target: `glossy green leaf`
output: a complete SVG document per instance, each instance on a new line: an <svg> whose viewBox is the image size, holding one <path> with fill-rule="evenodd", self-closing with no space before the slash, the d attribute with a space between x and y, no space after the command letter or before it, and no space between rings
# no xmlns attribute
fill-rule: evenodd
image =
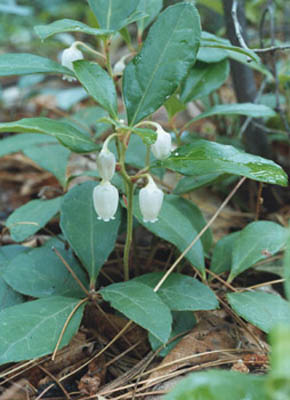
<svg viewBox="0 0 290 400"><path fill-rule="evenodd" d="M212 370L204 372L197 372L189 375L178 383L176 387L168 394L164 396L164 400L237 400L263 400L267 398L265 390L265 378L261 376L240 373L232 371Z"/></svg>
<svg viewBox="0 0 290 400"><path fill-rule="evenodd" d="M7 137L0 140L0 157L9 154L21 151L27 148L37 145L45 145L49 143L53 144L57 143L57 140L51 137L36 134L32 133L24 133Z"/></svg>
<svg viewBox="0 0 290 400"><path fill-rule="evenodd" d="M152 350L155 351L160 350L161 346L163 347L161 351L158 352L158 356L164 357L182 340L183 336L191 330L196 324L196 320L193 312L189 311L181 311L177 312L172 312L173 322L172 326L172 330L168 342L169 342L166 346L154 336L150 332L148 337ZM176 340L176 335L178 337Z"/></svg>
<svg viewBox="0 0 290 400"><path fill-rule="evenodd" d="M149 145L154 144L157 138L157 135L155 131L150 129L140 128L133 128L132 131L138 135L142 140L144 144Z"/></svg>
<svg viewBox="0 0 290 400"><path fill-rule="evenodd" d="M240 231L234 232L225 236L218 241L214 249L210 268L215 274L220 274L231 269L232 263L232 253L234 245L239 239Z"/></svg>
<svg viewBox="0 0 290 400"><path fill-rule="evenodd" d="M197 176L185 176L180 179L174 189L173 193L176 194L180 194L187 193L191 191L207 185L211 183L218 181L216 180L221 180L227 175L220 173L216 173L212 172L214 173L195 175Z"/></svg>
<svg viewBox="0 0 290 400"><path fill-rule="evenodd" d="M63 187L65 186L66 182L66 170L69 157L71 153L68 149L61 145L57 143L51 143L43 145L35 145L30 147L26 147L23 151L25 155L31 159L37 164L44 169L52 173L58 180Z"/></svg>
<svg viewBox="0 0 290 400"><path fill-rule="evenodd" d="M288 300L290 300L290 228L288 228L288 234L286 242L286 249L284 259L284 276L285 280L284 285L284 289Z"/></svg>
<svg viewBox="0 0 290 400"><path fill-rule="evenodd" d="M10 132L33 133L38 133L48 135L54 137L63 145L73 151L78 153L82 153L96 151L99 147L91 139L76 128L69 124L64 122L43 117L37 118L27 118L11 122L0 123L0 132Z"/></svg>
<svg viewBox="0 0 290 400"><path fill-rule="evenodd" d="M233 243L232 252L232 262L229 280L231 280L239 274L249 268L257 262L275 254L285 246L287 237L287 229L276 223L269 221L258 221L248 224L240 233L238 239Z"/></svg>
<svg viewBox="0 0 290 400"><path fill-rule="evenodd" d="M72 248L88 272L91 282L95 282L100 269L114 248L117 237L121 217L118 211L114 220L107 222L98 219L93 204L93 190L96 185L96 182L88 181L71 189L64 197L61 207L61 218L60 223L62 231Z"/></svg>
<svg viewBox="0 0 290 400"><path fill-rule="evenodd" d="M137 22L138 32L142 33L146 27L150 24L159 13L161 11L163 4L163 0L140 0L137 9L147 15L148 16L141 19Z"/></svg>
<svg viewBox="0 0 290 400"><path fill-rule="evenodd" d="M207 64L199 62L195 64L195 65L190 71L184 82L182 83L180 96L182 101L185 103L202 97L208 95L217 89L224 83L227 78L229 74L229 64L228 60L223 60L222 62L216 63Z"/></svg>
<svg viewBox="0 0 290 400"><path fill-rule="evenodd" d="M168 339L171 331L172 317L169 309L162 301L158 295L148 286L132 280L126 282L113 284L101 289L100 293L105 301L109 301L112 307L116 309L135 322L150 332L162 342L165 343Z"/></svg>
<svg viewBox="0 0 290 400"><path fill-rule="evenodd" d="M134 14L138 5L138 1L134 0L88 0L89 6L90 6L98 21L99 25L102 29L108 29L118 31L129 23L134 21ZM139 13L135 15L138 20Z"/></svg>
<svg viewBox="0 0 290 400"><path fill-rule="evenodd" d="M31 54L25 53L20 53L16 54L12 53L0 54L0 76L21 75L37 73L53 73L58 74L73 75L72 71L65 67L52 60L39 56Z"/></svg>
<svg viewBox="0 0 290 400"><path fill-rule="evenodd" d="M134 206L134 214L135 216L141 224L156 235L173 244L182 252L192 241L201 229L201 215L199 209L192 203L178 196L172 195L166 196L165 194L162 207L157 222L153 223L145 223L141 215L137 197L135 197ZM189 250L185 257L197 268L204 273L204 254L202 241L198 240L196 244ZM205 240L203 236L203 241Z"/></svg>
<svg viewBox="0 0 290 400"><path fill-rule="evenodd" d="M107 72L96 63L84 60L74 61L74 69L77 77L87 91L103 108L107 110L112 117L117 118L117 96L115 86L113 81L110 77Z"/></svg>
<svg viewBox="0 0 290 400"><path fill-rule="evenodd" d="M29 237L34 234L46 225L52 217L53 217L59 212L61 200L61 197L48 200L32 200L20 207L15 210L8 218L5 225L10 231L11 236L14 241L19 242L23 241Z"/></svg>
<svg viewBox="0 0 290 400"><path fill-rule="evenodd" d="M255 291L250 292L236 293L231 293L227 295L228 301L235 312L243 318L267 333L278 324L290 324L290 304L278 295Z"/></svg>
<svg viewBox="0 0 290 400"><path fill-rule="evenodd" d="M192 311L216 309L218 306L218 302L214 294L209 287L192 277L177 273L171 273L157 292L162 300L171 310L178 311ZM154 288L165 274L162 272L152 272L154 273L145 274L134 279L134 281L140 282L149 286L154 289Z"/></svg>
<svg viewBox="0 0 290 400"><path fill-rule="evenodd" d="M61 19L63 20L58 20L51 23L47 25L39 25L34 27L36 34L43 40L58 33L69 32L79 32L91 35L98 36L103 36L111 34L113 31L105 29L99 29L93 28L81 22L75 20L69 19Z"/></svg>
<svg viewBox="0 0 290 400"><path fill-rule="evenodd" d="M225 173L244 176L258 181L275 184L283 186L287 186L287 175L280 166L270 160L243 152L230 145L224 145L202 139L194 141L194 143L182 146L171 153L170 157L162 161L157 161L156 166L165 167L185 175L191 175L219 173Z"/></svg>
<svg viewBox="0 0 290 400"><path fill-rule="evenodd" d="M129 124L133 125L155 111L165 102L168 97L174 93L180 83L186 75L190 67L194 64L199 44L200 36L200 24L198 12L192 4L188 3L179 3L168 8L160 14L157 20L152 26L145 41L141 51L126 67L123 76L123 93L126 106Z"/></svg>
<svg viewBox="0 0 290 400"><path fill-rule="evenodd" d="M188 126L197 121L201 119L207 118L216 115L243 115L254 118L271 117L275 116L276 113L269 107L261 104L249 103L239 103L235 104L223 104L214 106L191 120L185 125Z"/></svg>
<svg viewBox="0 0 290 400"><path fill-rule="evenodd" d="M85 297L85 294L79 285L52 248L42 246L20 254L14 258L8 265L2 276L6 283L15 290L23 294L38 298L59 295L69 297ZM85 274L72 254L72 253L63 249L57 249L85 287L89 287Z"/></svg>
<svg viewBox="0 0 290 400"><path fill-rule="evenodd" d="M58 296L54 296L46 298L28 302L10 307L5 309L0 312L0 318L1 322L0 329L0 364L37 358L50 353L54 350L64 325L73 309L75 308L79 301L78 299ZM81 321L83 309L83 304L76 311L70 320L62 339L60 348L68 344L73 335L76 333Z"/></svg>
<svg viewBox="0 0 290 400"><path fill-rule="evenodd" d="M5 308L24 302L24 297L20 294L14 291L13 288L8 285L3 278L3 274L4 274L10 261L19 254L28 250L26 247L18 245L7 245L0 248L0 311Z"/></svg>
<svg viewBox="0 0 290 400"><path fill-rule="evenodd" d="M217 63L221 61L226 59L228 56L228 54L226 50L221 49L209 48L200 46L197 56L197 60L206 63Z"/></svg>

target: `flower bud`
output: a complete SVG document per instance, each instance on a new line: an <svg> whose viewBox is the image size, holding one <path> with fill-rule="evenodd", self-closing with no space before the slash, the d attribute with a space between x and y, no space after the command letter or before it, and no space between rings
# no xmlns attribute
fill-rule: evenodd
<svg viewBox="0 0 290 400"><path fill-rule="evenodd" d="M160 160L167 158L170 154L171 150L171 136L168 132L164 131L162 127L159 124L156 131L157 133L157 139L155 143L151 145L151 148L152 152L157 159Z"/></svg>
<svg viewBox="0 0 290 400"><path fill-rule="evenodd" d="M61 64L67 68L73 71L73 62L79 60L83 59L83 55L81 51L80 50L76 48L75 44L73 43L69 48L65 49L62 53L61 60ZM66 80L70 81L77 80L71 76L65 75L64 74L63 79Z"/></svg>
<svg viewBox="0 0 290 400"><path fill-rule="evenodd" d="M116 162L115 155L104 146L100 153L98 155L96 159L96 162L99 173L101 178L107 181L111 180L115 172Z"/></svg>
<svg viewBox="0 0 290 400"><path fill-rule="evenodd" d="M108 181L103 181L93 189L93 201L95 210L98 215L98 219L108 222L111 219L115 219L114 215L117 211L119 199L119 194L117 188Z"/></svg>
<svg viewBox="0 0 290 400"><path fill-rule="evenodd" d="M158 219L158 215L160 211L162 205L163 199L163 194L162 190L157 187L157 186L150 175L148 178L148 183L145 187L140 190L139 195L139 205L142 216L145 223L148 222L155 223Z"/></svg>
<svg viewBox="0 0 290 400"><path fill-rule="evenodd" d="M122 75L124 70L126 66L122 57L119 61L117 61L113 68L113 75L117 75L120 76Z"/></svg>

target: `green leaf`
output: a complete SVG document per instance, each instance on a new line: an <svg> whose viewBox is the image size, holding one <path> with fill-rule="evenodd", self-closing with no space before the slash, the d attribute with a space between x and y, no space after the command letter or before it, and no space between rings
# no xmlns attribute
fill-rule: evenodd
<svg viewBox="0 0 290 400"><path fill-rule="evenodd" d="M170 311L157 294L148 286L132 280L122 283L116 283L108 286L100 290L100 293L105 301L109 301L113 307L138 324L150 332L163 343L167 342L171 331L171 327L172 319Z"/></svg>
<svg viewBox="0 0 290 400"><path fill-rule="evenodd" d="M215 172L207 174L207 173L194 176L184 177L179 180L173 192L175 194L180 194L187 193L201 187L205 186L218 180L222 180L227 175L220 173L213 173Z"/></svg>
<svg viewBox="0 0 290 400"><path fill-rule="evenodd" d="M44 169L52 173L58 180L63 187L65 186L66 182L66 170L69 157L71 153L68 149L57 143L47 143L49 144L44 144L28 147L23 150L24 154L31 159L37 164Z"/></svg>
<svg viewBox="0 0 290 400"><path fill-rule="evenodd" d="M213 34L204 31L202 32L201 41L201 46L210 48L228 50L239 53L248 57L252 61L256 62L260 62L259 58L254 51L240 47L232 45L229 40L218 37Z"/></svg>
<svg viewBox="0 0 290 400"><path fill-rule="evenodd" d="M0 312L0 318L1 322L0 331L0 364L37 358L50 353L54 350L61 333L63 327L72 311L80 300L71 298L58 296L54 296L38 300L28 302L10 307L5 309ZM82 305L76 311L70 320L61 342L61 347L65 346L76 332L80 324L84 305Z"/></svg>
<svg viewBox="0 0 290 400"><path fill-rule="evenodd" d="M8 218L5 225L10 231L11 236L14 241L19 242L23 241L34 234L46 225L52 217L54 217L58 212L60 208L61 197L48 200L32 200L15 210Z"/></svg>
<svg viewBox="0 0 290 400"><path fill-rule="evenodd" d="M7 284L20 293L34 297L46 297L56 295L60 295L68 297L84 297L85 294L71 274L67 269L63 263L55 253L52 248L44 247L40 247L18 255L10 262L3 274L3 278ZM64 250L58 249L62 256L86 288L88 285L85 274L72 254L72 253Z"/></svg>
<svg viewBox="0 0 290 400"><path fill-rule="evenodd" d="M88 0L89 5L96 17L98 21L100 27L104 29L108 29L118 31L129 23L134 21L134 14L132 19L131 14L136 10L138 3L136 0ZM139 13L135 15L138 18Z"/></svg>
<svg viewBox="0 0 290 400"><path fill-rule="evenodd" d="M74 76L73 72L67 68L61 65L56 62L41 56L25 53L14 54L13 53L0 54L0 76L21 75L37 73L50 73L70 75Z"/></svg>
<svg viewBox="0 0 290 400"><path fill-rule="evenodd" d="M255 291L250 292L236 293L231 293L227 295L228 301L235 312L243 318L267 333L278 324L287 323L285 324L290 324L290 304L278 295L277 295Z"/></svg>
<svg viewBox="0 0 290 400"><path fill-rule="evenodd" d="M186 311L209 310L216 309L218 306L218 302L214 294L209 287L203 284L193 277L177 273L171 273L157 292L162 300L171 310L178 311ZM134 279L134 281L140 282L149 286L154 289L154 288L165 274L162 272L152 272L154 273L145 274Z"/></svg>
<svg viewBox="0 0 290 400"><path fill-rule="evenodd" d="M0 132L9 132L38 133L48 135L54 137L63 145L73 151L78 153L82 153L95 151L100 147L91 140L91 139L76 128L69 124L68 123L43 117L37 118L27 118L12 122L0 123Z"/></svg>
<svg viewBox="0 0 290 400"><path fill-rule="evenodd" d="M286 295L287 299L290 300L290 228L288 228L287 242L284 260L284 276L285 280L284 284L284 288Z"/></svg>
<svg viewBox="0 0 290 400"><path fill-rule="evenodd" d="M36 145L45 145L49 143L54 144L58 142L54 138L31 133L22 133L24 134L13 135L0 140L0 157L9 154L17 152Z"/></svg>
<svg viewBox="0 0 290 400"><path fill-rule="evenodd" d="M47 25L39 25L34 27L36 34L43 40L58 33L69 32L79 32L91 35L98 36L105 36L114 32L106 29L96 29L89 26L81 22L75 20L69 19L61 19L63 20L58 20L51 23Z"/></svg>
<svg viewBox="0 0 290 400"><path fill-rule="evenodd" d="M220 274L226 271L230 271L232 264L232 253L234 245L238 240L241 232L239 230L238 232L234 232L225 236L218 241L214 249L210 268L215 274Z"/></svg>
<svg viewBox="0 0 290 400"><path fill-rule="evenodd" d="M137 9L147 15L148 16L141 19L137 22L138 31L139 31L141 35L146 28L154 19L159 13L161 11L163 4L163 0L140 0Z"/></svg>
<svg viewBox="0 0 290 400"><path fill-rule="evenodd" d="M188 176L201 174L224 173L245 176L251 179L263 182L287 186L287 175L280 166L270 160L243 152L230 145L224 145L209 141L200 139L190 144L181 147L172 152L170 157L162 161L156 161L156 166L164 167Z"/></svg>
<svg viewBox="0 0 290 400"><path fill-rule="evenodd" d="M176 94L173 94L165 103L164 105L168 114L169 118L172 119L176 113L180 112L186 109L186 107L179 99Z"/></svg>
<svg viewBox="0 0 290 400"><path fill-rule="evenodd" d="M270 332L271 354L271 369L269 375L270 384L272 393L271 399L284 399L286 400L289 396L289 390L290 386L289 383L290 355L290 343L289 339L290 335L290 325L278 325ZM284 397L280 397L278 392L279 386L281 390L288 389L288 395ZM276 381L280 380L280 382Z"/></svg>
<svg viewBox="0 0 290 400"><path fill-rule="evenodd" d="M267 398L265 391L265 378L262 376L244 374L232 371L212 370L204 372L198 372L191 374L177 384L175 388L168 394L164 396L164 400L238 400L259 400Z"/></svg>
<svg viewBox="0 0 290 400"><path fill-rule="evenodd" d="M200 22L198 13L195 7L189 3L180 3L168 8L160 14L157 20L153 25L150 30L140 53L129 63L125 69L123 77L123 93L126 106L129 124L133 125L155 111L165 102L168 97L174 93L180 83L186 75L190 67L194 64L200 40Z"/></svg>
<svg viewBox="0 0 290 400"><path fill-rule="evenodd" d="M0 248L0 311L8 307L24 302L23 296L16 292L4 281L3 276L6 270L10 260L11 260L19 254L28 250L26 247L18 245L7 245Z"/></svg>
<svg viewBox="0 0 290 400"><path fill-rule="evenodd" d="M117 212L115 220L109 222L105 222L98 219L93 204L93 190L96 185L96 182L88 181L71 189L64 197L61 207L61 218L60 223L62 231L74 251L77 255L88 272L91 282L95 282L100 269L114 248L117 237L121 217L120 212Z"/></svg>
<svg viewBox="0 0 290 400"><path fill-rule="evenodd" d="M285 246L287 235L287 229L276 223L269 221L258 221L248 224L240 233L238 239L233 243L232 254L232 261L231 270L229 278L230 281L236 277L239 274L249 268L257 262L275 254Z"/></svg>
<svg viewBox="0 0 290 400"><path fill-rule="evenodd" d="M223 61L216 63L207 64L199 62L191 69L187 77L181 86L181 92L180 96L182 101L186 103L202 97L208 95L217 89L224 83L227 78L229 74L229 64L228 60L223 60Z"/></svg>
<svg viewBox="0 0 290 400"><path fill-rule="evenodd" d="M84 60L74 61L74 69L77 77L81 83L85 88L89 94L105 109L106 109L113 118L117 118L118 115L117 110L117 96L115 86L113 81L106 71L102 68L96 63Z"/></svg>
<svg viewBox="0 0 290 400"><path fill-rule="evenodd" d="M158 352L158 356L165 357L182 339L184 335L190 331L196 324L196 320L193 313L190 311L183 311L179 312L172 312L173 322L172 326L172 330L169 338L169 342L166 346L154 336L150 332L148 337L151 347L153 351L157 351L163 344L163 349ZM174 339L177 335L178 335L178 339Z"/></svg>
<svg viewBox="0 0 290 400"><path fill-rule="evenodd" d="M215 12L219 14L223 15L223 7L221 2L219 1L221 0L198 0L197 3L199 3L209 8Z"/></svg>
<svg viewBox="0 0 290 400"><path fill-rule="evenodd" d="M142 128L133 128L132 131L138 135L142 140L144 144L149 145L154 144L157 138L157 134L154 130Z"/></svg>
<svg viewBox="0 0 290 400"><path fill-rule="evenodd" d="M159 237L175 245L182 253L195 237L200 229L201 225L201 218L199 209L192 203L178 196L172 195L165 195L162 207L157 222L153 223L145 223L141 215L137 197L134 200L134 215L142 225ZM204 255L202 241L198 240L196 244L189 250L185 257L190 262L204 274Z"/></svg>
<svg viewBox="0 0 290 400"><path fill-rule="evenodd" d="M185 124L188 126L197 121L201 119L210 117L216 115L244 115L250 117L256 118L267 117L272 117L277 114L269 107L261 104L249 103L239 103L235 104L228 104L216 105L204 112L200 114Z"/></svg>
<svg viewBox="0 0 290 400"><path fill-rule="evenodd" d="M209 48L200 46L197 56L197 60L206 63L217 63L227 58L228 54L226 50L221 49Z"/></svg>

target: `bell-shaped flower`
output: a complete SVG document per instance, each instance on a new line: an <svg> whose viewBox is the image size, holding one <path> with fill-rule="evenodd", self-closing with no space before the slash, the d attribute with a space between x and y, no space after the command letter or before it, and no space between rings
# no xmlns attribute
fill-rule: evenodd
<svg viewBox="0 0 290 400"><path fill-rule="evenodd" d="M116 219L114 217L118 207L119 197L119 193L116 187L114 186L108 181L103 180L100 184L95 187L93 191L93 201L94 207L99 219L107 222L112 219Z"/></svg>
<svg viewBox="0 0 290 400"><path fill-rule="evenodd" d="M65 49L62 53L61 60L61 64L67 68L73 71L73 62L84 58L82 53L76 46L74 42L69 48ZM76 80L76 79L70 76L66 75L64 75L62 79L70 81Z"/></svg>
<svg viewBox="0 0 290 400"><path fill-rule="evenodd" d="M150 175L148 177L148 182L146 186L140 190L139 195L139 205L142 216L145 223L148 222L155 223L158 219L158 215L160 211L162 204L164 195L161 189L159 189Z"/></svg>
<svg viewBox="0 0 290 400"><path fill-rule="evenodd" d="M109 150L108 150L107 146L104 146L100 153L97 155L96 162L99 173L101 178L107 181L111 180L115 172L116 163L116 159L114 154Z"/></svg>
<svg viewBox="0 0 290 400"><path fill-rule="evenodd" d="M157 159L160 160L167 158L170 155L172 143L171 142L171 136L168 132L164 131L162 127L158 124L156 129L157 135L157 139L154 144L151 145L151 148L152 152Z"/></svg>

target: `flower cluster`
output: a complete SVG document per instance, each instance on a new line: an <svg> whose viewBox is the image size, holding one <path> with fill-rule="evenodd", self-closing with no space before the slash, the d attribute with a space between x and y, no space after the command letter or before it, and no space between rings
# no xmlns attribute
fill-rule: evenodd
<svg viewBox="0 0 290 400"><path fill-rule="evenodd" d="M119 195L117 188L111 184L111 180L115 172L116 162L115 156L108 148L108 144L111 138L117 135L113 134L107 138L100 153L98 154L96 162L99 173L102 179L101 183L94 188L93 197L94 206L99 219L106 221L113 219L118 207ZM161 209L164 195L161 189L158 188L153 179L149 174L146 174L148 182L139 192L139 205L142 216L145 223L149 222L153 223L157 221L159 213ZM152 152L156 158L161 160L166 158L169 156L171 149L171 137L169 133L163 130L159 124L151 122L156 127L157 137L156 142L151 147Z"/></svg>

